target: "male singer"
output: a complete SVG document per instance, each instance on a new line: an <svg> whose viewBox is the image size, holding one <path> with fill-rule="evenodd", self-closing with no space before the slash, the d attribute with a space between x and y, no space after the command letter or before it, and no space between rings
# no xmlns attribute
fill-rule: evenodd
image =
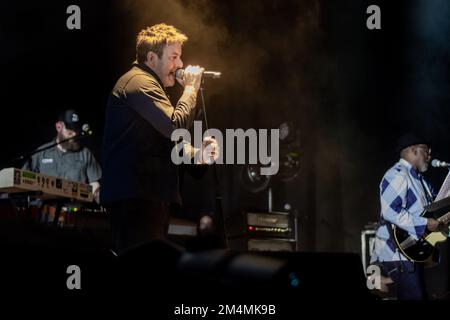
<svg viewBox="0 0 450 320"><path fill-rule="evenodd" d="M371 259L371 263L378 263L383 269L384 273L392 279L398 300L420 300L426 298L423 274L423 265L411 262L400 252L394 241L391 227L394 225L405 230L414 237L419 238L424 234L425 230L435 231L441 226L436 219L421 217L425 206L431 203L435 197L432 190L421 174L427 171L431 156L431 149L427 140L414 134L406 134L398 140L397 151L400 157L399 161L385 173L380 185L381 219L381 223L376 235L374 250Z"/></svg>
<svg viewBox="0 0 450 320"><path fill-rule="evenodd" d="M115 249L119 253L130 247L154 239L165 239L168 230L169 220L169 208L171 203L180 203L178 180L178 169L171 159L171 152L175 144L171 139L171 133L178 128L188 128L192 126L196 109L196 100L204 69L198 66L188 66L184 72L183 79L178 80L184 88L183 94L173 107L164 88L175 86L175 72L184 66L181 57L183 44L188 37L172 26L164 24L158 24L142 30L137 36L136 47L137 60L132 65L131 69L118 80L109 97L107 105L103 146L103 175L101 201L106 207L110 215ZM217 158L218 150L215 140L207 137L203 143L203 148L211 144L209 156ZM198 152L206 155L202 150L186 147L185 151L192 157ZM201 164L205 158L199 156Z"/></svg>

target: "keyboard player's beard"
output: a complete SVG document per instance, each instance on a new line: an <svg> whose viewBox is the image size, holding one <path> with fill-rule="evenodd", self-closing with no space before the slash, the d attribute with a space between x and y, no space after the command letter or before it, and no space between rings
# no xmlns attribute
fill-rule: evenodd
<svg viewBox="0 0 450 320"><path fill-rule="evenodd" d="M69 141L64 142L60 144L63 149L67 151L76 151L80 150L80 146L81 148L79 141L67 140ZM62 132L58 133L57 136L58 142L66 139L70 137L64 136Z"/></svg>

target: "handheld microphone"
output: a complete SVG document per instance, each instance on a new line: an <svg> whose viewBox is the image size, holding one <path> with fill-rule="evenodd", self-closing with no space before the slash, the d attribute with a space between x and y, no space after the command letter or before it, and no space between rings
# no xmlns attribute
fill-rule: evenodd
<svg viewBox="0 0 450 320"><path fill-rule="evenodd" d="M437 159L433 159L431 163L432 166L437 168L440 167L444 167L448 168L450 167L450 163L449 163L442 161L441 161Z"/></svg>
<svg viewBox="0 0 450 320"><path fill-rule="evenodd" d="M221 72L211 71L204 71L202 75L203 78L214 79L219 79L221 76ZM178 69L175 74L176 78L181 79L183 79L184 73L184 69Z"/></svg>

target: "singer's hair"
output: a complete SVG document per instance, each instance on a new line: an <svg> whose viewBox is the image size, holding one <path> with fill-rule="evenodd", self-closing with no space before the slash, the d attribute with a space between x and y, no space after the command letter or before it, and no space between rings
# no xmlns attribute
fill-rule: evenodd
<svg viewBox="0 0 450 320"><path fill-rule="evenodd" d="M162 23L161 24L157 24L151 27L148 27L140 31L137 36L136 43L136 50L137 60L140 64L147 60L147 55L149 51L155 52L160 59L163 53L164 48L167 44L180 43L182 44L189 39L187 36L173 26Z"/></svg>

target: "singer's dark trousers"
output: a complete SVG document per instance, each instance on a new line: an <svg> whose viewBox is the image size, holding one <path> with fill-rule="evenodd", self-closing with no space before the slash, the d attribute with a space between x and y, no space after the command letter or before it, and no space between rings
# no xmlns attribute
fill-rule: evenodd
<svg viewBox="0 0 450 320"><path fill-rule="evenodd" d="M170 215L170 204L166 202L160 202L142 199L129 199L110 203L106 207L107 211L110 216L113 246L115 251L119 254L132 247L157 239L165 240L167 237Z"/></svg>
<svg viewBox="0 0 450 320"><path fill-rule="evenodd" d="M391 289L395 292L398 300L426 300L427 298L424 281L423 266L419 264L415 264L409 261L394 261L390 262L382 262L383 270L387 275L389 275L394 282Z"/></svg>

